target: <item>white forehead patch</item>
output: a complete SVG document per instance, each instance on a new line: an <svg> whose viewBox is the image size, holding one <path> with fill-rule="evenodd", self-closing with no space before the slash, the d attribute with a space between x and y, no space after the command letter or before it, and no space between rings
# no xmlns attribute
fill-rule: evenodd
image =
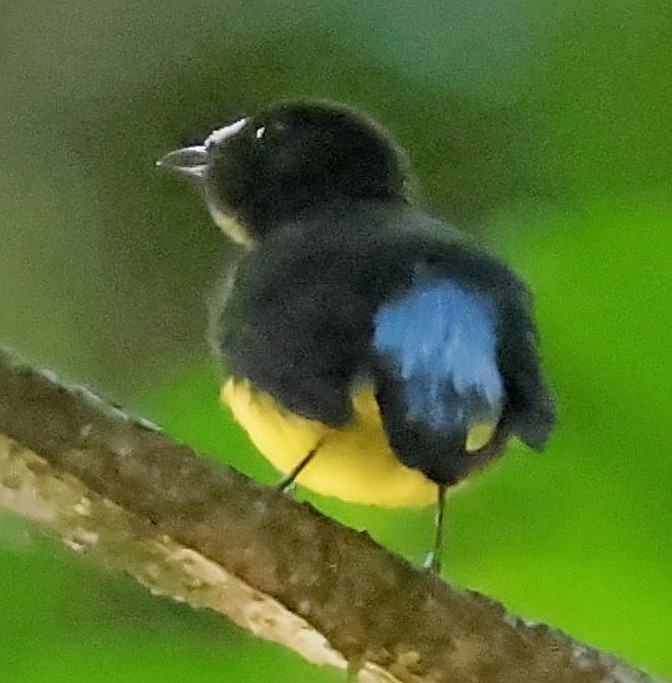
<svg viewBox="0 0 672 683"><path fill-rule="evenodd" d="M206 147L213 145L219 144L227 139L236 135L246 126L249 120L247 117L239 120L231 124L215 130L211 132L209 136L205 139L204 144Z"/></svg>

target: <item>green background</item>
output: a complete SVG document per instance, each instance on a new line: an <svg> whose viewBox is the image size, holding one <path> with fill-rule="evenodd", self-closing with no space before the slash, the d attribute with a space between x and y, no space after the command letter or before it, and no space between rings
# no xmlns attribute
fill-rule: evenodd
<svg viewBox="0 0 672 683"><path fill-rule="evenodd" d="M541 457L515 445L501 462L455 492L450 503L446 576L457 584L486 592L526 618L543 621L659 674L672 677L672 324L672 106L672 5L669 1L517 0L406 3L242 0L58 2L6 0L0 14L0 340L31 362L93 387L104 396L160 423L168 433L269 483L277 479L216 403L218 372L204 341L207 296L228 249L190 189L152 168L158 156L276 98L303 95L325 97L361 106L383 122L410 152L425 203L510 260L535 289L546 367L560 404L560 426ZM153 597L130 581L69 552L19 519L0 513L0 679L5 683L80 681L337 681L341 675L313 667L275 645L257 641L219 617ZM300 494L348 525L367 529L380 541L418 562L431 543L431 510L381 511Z"/></svg>

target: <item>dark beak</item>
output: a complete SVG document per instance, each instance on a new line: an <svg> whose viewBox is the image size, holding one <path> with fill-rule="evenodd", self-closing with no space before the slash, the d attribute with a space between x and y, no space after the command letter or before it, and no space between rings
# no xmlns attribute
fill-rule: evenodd
<svg viewBox="0 0 672 683"><path fill-rule="evenodd" d="M175 150L168 153L156 162L157 167L163 167L182 176L198 180L203 180L207 168L208 156L205 145L198 145Z"/></svg>

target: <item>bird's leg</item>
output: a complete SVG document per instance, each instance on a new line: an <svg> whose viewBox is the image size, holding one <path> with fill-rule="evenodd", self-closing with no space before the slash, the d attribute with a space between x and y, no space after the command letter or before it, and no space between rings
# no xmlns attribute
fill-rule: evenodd
<svg viewBox="0 0 672 683"><path fill-rule="evenodd" d="M278 485L279 490L287 493L291 492L295 484L295 480L316 454L321 444L320 440L308 453L286 476L282 478Z"/></svg>
<svg viewBox="0 0 672 683"><path fill-rule="evenodd" d="M433 550L428 556L425 562L425 567L437 575L441 574L443 549L444 535L445 501L446 486L440 483L438 487L435 529L435 534Z"/></svg>

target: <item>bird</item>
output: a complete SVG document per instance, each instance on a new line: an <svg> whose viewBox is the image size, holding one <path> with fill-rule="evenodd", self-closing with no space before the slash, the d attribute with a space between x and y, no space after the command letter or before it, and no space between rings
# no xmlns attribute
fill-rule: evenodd
<svg viewBox="0 0 672 683"><path fill-rule="evenodd" d="M512 269L453 226L431 214L418 204L408 156L380 124L355 107L327 101L291 100L277 102L213 130L202 143L171 151L156 163L195 182L216 225L238 247L223 284L213 298L209 337L213 349L226 371L220 396L257 448L284 476L280 488L289 489L296 483L322 494L351 502L391 508L436 505L434 543L426 564L437 573L442 567L446 491L503 454L513 436L537 452L545 446L556 420L554 400L542 372L531 290Z"/></svg>

